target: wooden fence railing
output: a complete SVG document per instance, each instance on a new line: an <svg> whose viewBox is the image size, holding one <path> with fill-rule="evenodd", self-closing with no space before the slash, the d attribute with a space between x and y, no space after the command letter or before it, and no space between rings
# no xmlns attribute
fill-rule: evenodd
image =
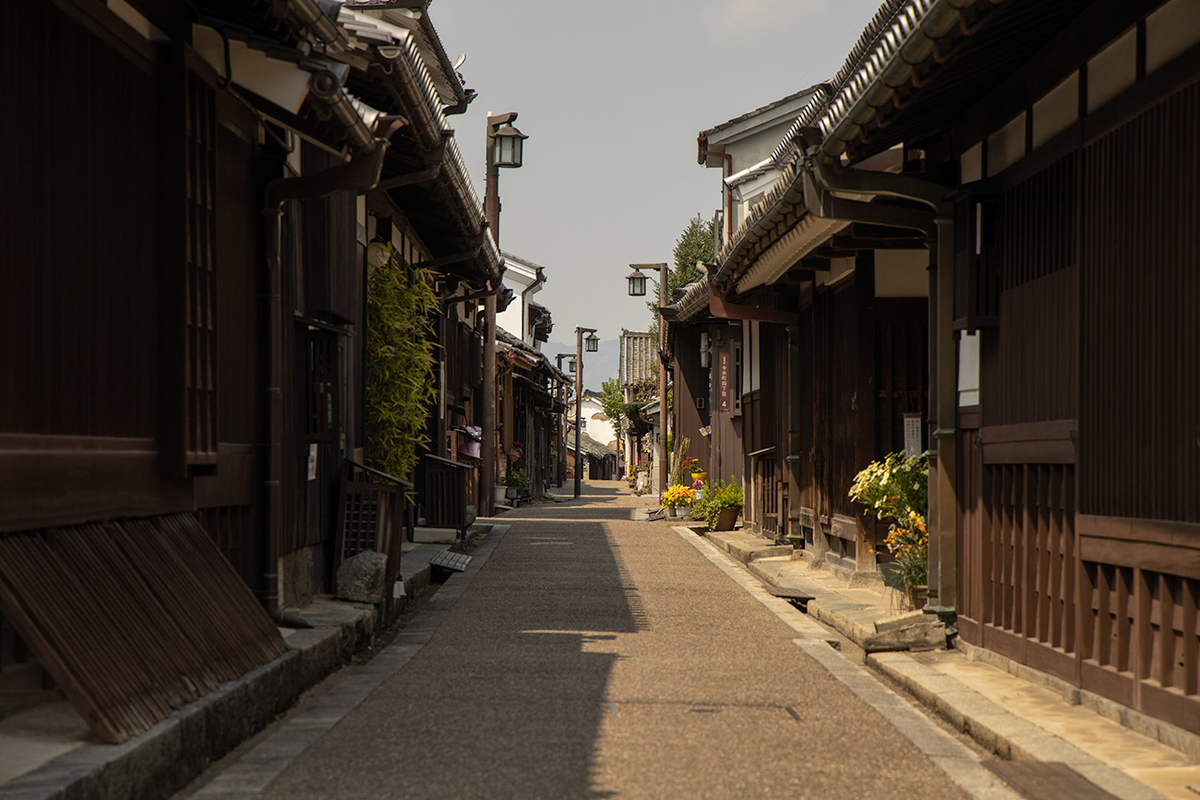
<svg viewBox="0 0 1200 800"><path fill-rule="evenodd" d="M457 529L460 538L464 538L468 527L467 514L469 480L472 467L426 453L423 460L425 472L425 494L424 501L425 525L429 527Z"/></svg>
<svg viewBox="0 0 1200 800"><path fill-rule="evenodd" d="M402 540L406 515L407 491L413 489L411 483L346 458L344 465L336 549L338 566L344 560L365 551L383 552L388 558L386 574L387 586L393 583L399 573Z"/></svg>

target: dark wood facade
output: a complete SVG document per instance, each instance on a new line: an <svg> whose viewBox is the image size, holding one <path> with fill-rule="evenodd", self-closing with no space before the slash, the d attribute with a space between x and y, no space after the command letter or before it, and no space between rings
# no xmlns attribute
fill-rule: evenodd
<svg viewBox="0 0 1200 800"><path fill-rule="evenodd" d="M568 458L563 440L566 435L566 416L569 410L565 398L565 390L573 381L552 365L544 354L501 328L498 332L497 379L497 419L503 426L499 433L500 446L498 456L501 463L497 476L506 476L510 470L523 470L527 476L529 497L541 501L550 485L561 485L566 475L558 476L559 465ZM543 318L548 320L549 312L543 311Z"/></svg>
<svg viewBox="0 0 1200 800"><path fill-rule="evenodd" d="M401 502L394 480L350 465L364 456L367 242L378 233L396 246L405 265L432 265L449 297L476 294L499 275L500 263L430 81L383 86L364 64L376 54L359 51L345 72L347 89L410 121L402 134L377 126L362 137L370 116L340 126L312 93L297 112L227 79L192 37L194 16L288 48L310 33L272 2L134 2L119 13L93 0L7 5L0 13L8 74L22 74L9 98L23 110L0 119L0 232L5 250L0 316L0 545L65 585L113 610L95 622L99 638L73 644L37 635L45 618L73 626L62 597L34 592L0 566L0 669L40 662L107 741L143 730L180 698L143 707L142 687L123 684L116 720L94 715L96 685L74 671L99 639L191 647L170 637L192 604L215 622L224 614L261 623L229 626L232 635L211 643L216 680L226 680L282 652L282 642L262 607L298 606L331 588L337 562L354 542L389 553L389 576L398 568ZM482 386L482 342L474 327L474 301L457 301L434 327L443 355L444 407L435 415L436 446L458 447L445 407L471 416ZM113 596L76 547L79 533L101 538L109 576L130 590ZM153 602L160 572L181 583L204 580L212 597ZM342 536L350 504L391 518L369 536ZM444 155L437 174L413 181L403 176L436 145ZM131 645L120 654L132 671L146 654ZM421 55L405 50L402 67L412 69ZM144 38L151 24L166 38Z"/></svg>
<svg viewBox="0 0 1200 800"><path fill-rule="evenodd" d="M807 423L790 432L795 471L789 502L819 552L821 523L848 531L863 522L844 494L855 471L873 457L902 448L903 412L921 413L936 429L925 443L950 470L930 473L931 599L937 612L955 618L962 638L1093 693L1195 732L1200 730L1200 574L1194 566L1200 546L1200 243L1195 222L1200 200L1200 22L1186 0L1123 5L1075 0L1056 4L980 3L938 34L926 23L960 14L946 3L906 30L938 39L922 63L870 26L822 106L803 116L774 154L782 172L807 148L806 161L784 178L726 246L710 277L719 299L769 309L796 308L799 317L793 398ZM856 243L864 218L892 226L890 247L931 245L930 312L917 301L872 298L863 279L880 269ZM771 457L783 443L764 376L744 398L751 524L771 534ZM779 307L770 287L745 283L769 251L813 217L854 225L804 242L807 255L786 271L801 287L798 300ZM870 206L835 193L848 177L861 190L886 186L934 211L922 223L913 206L877 196ZM846 257L856 249L855 275L822 292L825 258ZM900 157L891 170L925 182L897 181L880 171L888 154ZM776 353L763 334L755 356L768 370ZM859 240L880 257L880 225Z"/></svg>
<svg viewBox="0 0 1200 800"><path fill-rule="evenodd" d="M791 289L776 289L751 297L734 312L749 319L733 320L713 318L709 309L693 310L673 325L678 426L688 426L696 392L711 389L711 436L692 441L711 465L710 477L739 480L743 486L745 527L768 538L801 541L819 558L850 570L875 570L886 555L879 552L883 530L846 495L856 473L873 460L905 448L904 415L925 413L927 405L926 301L919 297L876 297L875 252L866 247L854 260L850 273L832 285L793 283ZM687 343L697 339L703 328L712 344L710 374L699 381L689 375Z"/></svg>
<svg viewBox="0 0 1200 800"><path fill-rule="evenodd" d="M999 276L998 326L983 330L981 410L963 409L961 439L971 447L959 470L963 507L959 621L964 638L1110 699L1194 731L1200 730L1200 634L1195 609L1200 590L1200 573L1192 568L1200 538L1200 446L1196 394L1200 387L1200 282L1196 281L1200 252L1194 221L1200 202L1200 151L1193 132L1200 110L1200 63L1191 57L1191 70L1117 119L1085 117L1053 156L1036 149L991 182L997 197L982 208L997 214L995 240L984 243ZM1057 212L1049 218L1012 213L1040 202Z"/></svg>

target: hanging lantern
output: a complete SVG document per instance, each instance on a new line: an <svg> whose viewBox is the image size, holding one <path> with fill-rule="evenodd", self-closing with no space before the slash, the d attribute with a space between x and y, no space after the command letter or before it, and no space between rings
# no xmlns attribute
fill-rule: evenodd
<svg viewBox="0 0 1200 800"><path fill-rule="evenodd" d="M628 285L628 295L638 297L645 296L646 290L647 277L639 270L635 268L633 272L627 277Z"/></svg>
<svg viewBox="0 0 1200 800"><path fill-rule="evenodd" d="M523 141L529 137L511 125L506 124L493 134L493 160L496 167L517 168L522 167L523 151Z"/></svg>

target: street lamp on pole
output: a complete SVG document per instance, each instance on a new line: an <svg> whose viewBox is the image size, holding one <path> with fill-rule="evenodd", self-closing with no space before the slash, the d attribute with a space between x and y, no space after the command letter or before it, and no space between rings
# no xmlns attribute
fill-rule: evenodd
<svg viewBox="0 0 1200 800"><path fill-rule="evenodd" d="M562 487L565 483L566 477L565 473L567 461L566 449L568 433L567 428L569 406L566 406L562 415L559 441L557 447L559 455L555 467L556 485ZM555 356L557 370L561 372L563 368L563 359L574 359L574 356L568 353L562 353ZM573 374L574 368L569 365L568 372ZM567 397L564 391L563 400L566 401Z"/></svg>
<svg viewBox="0 0 1200 800"><path fill-rule="evenodd" d="M599 339L595 335L595 329L576 327L577 343L575 361L575 383L576 399L575 422L575 458L574 497L579 498L581 491L582 465L581 434L581 413L582 391L583 355L585 344L587 352L597 352Z"/></svg>
<svg viewBox="0 0 1200 800"><path fill-rule="evenodd" d="M668 478L668 468L666 448L666 441L668 422L666 362L664 356L664 342L665 328L662 310L667 304L666 300L667 285L670 272L667 263L654 263L650 264L630 264L634 271L627 277L629 296L644 296L646 292L646 278L642 270L658 271L659 341L658 353L659 367L659 435L655 444L658 463L658 492L665 491Z"/></svg>
<svg viewBox="0 0 1200 800"><path fill-rule="evenodd" d="M501 286L489 286L491 292L484 297L482 431L479 497L480 513L485 516L492 515L496 467L496 381L495 356L497 293ZM517 119L517 112L487 116L485 195L484 207L486 220L498 248L500 243L500 204L498 190L499 168L520 168L523 157L523 142L527 137L511 125Z"/></svg>

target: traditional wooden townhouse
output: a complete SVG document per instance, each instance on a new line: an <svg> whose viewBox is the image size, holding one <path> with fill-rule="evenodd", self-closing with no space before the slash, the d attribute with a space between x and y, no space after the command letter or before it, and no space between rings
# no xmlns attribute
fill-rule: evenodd
<svg viewBox="0 0 1200 800"><path fill-rule="evenodd" d="M506 496L522 489L535 499L542 499L547 487L561 484L564 477L560 468L567 458L562 442L565 433L566 398L574 381L541 354L541 346L547 342L554 325L550 311L532 299L546 284L545 267L505 251L504 285L513 298L497 317L497 430L496 502L506 502Z"/></svg>
<svg viewBox="0 0 1200 800"><path fill-rule="evenodd" d="M145 730L175 708L285 651L271 617L329 588L339 559L364 548L386 551L393 575L398 565L406 477L367 468L383 457L371 446L370 287L382 270L427 287L437 301L425 321L442 354L433 379L439 388L429 449L456 448L445 411L459 405L467 416L481 391L478 296L497 287L504 263L489 236L445 115L464 108L470 96L448 62L426 14L397 9L366 15L333 3L212 0L179 2L57 0L5 6L0 16L6 74L26 76L12 87L14 102L36 114L3 116L0 227L4 250L0 400L0 662L7 676L46 672L104 741L119 741ZM370 525L353 512L365 506L380 512ZM389 245L385 258L368 258L373 242Z"/></svg>
<svg viewBox="0 0 1200 800"><path fill-rule="evenodd" d="M855 473L870 461L902 446L905 414L920 414L924 406L924 328L927 256L923 237L867 221L825 224L806 214L801 192L786 193L793 129L799 116L823 105L830 87L820 84L698 134L698 163L722 169L725 212L738 226L728 231L708 277L690 287L668 310L675 384L688 399L675 403L678 428L691 438L697 458L708 457L710 476L743 481L746 527L769 537L805 540L818 557L840 569L877 571L881 532L855 508L845 493ZM876 166L896 173L902 168L902 152L885 153ZM882 25L878 17L861 38L868 43Z"/></svg>
<svg viewBox="0 0 1200 800"><path fill-rule="evenodd" d="M804 296L834 281L830 310L862 321L871 301L864 270L873 270L875 314L879 314L883 257L902 238L928 242L928 402L909 395L927 421L930 456L930 610L955 620L961 641L1040 671L1095 704L1169 737L1172 725L1200 732L1200 573L1193 567L1200 542L1200 314L1199 247L1194 219L1200 200L1200 146L1192 132L1200 109L1200 6L1193 0L1143 3L899 0L884 5L822 100L805 108L776 154L782 177L726 246L712 274L712 308L738 298L746 256L795 235L811 245L787 271L814 269L780 310L804 312ZM877 440L887 388L865 360L846 355L846 343L871 340L861 327L813 351L843 373L792 394L801 416L823 401L850 403L857 414L874 410ZM806 442L793 432L788 517L803 522ZM837 291L838 258L814 263L813 253L836 256L847 230L854 233L852 288ZM863 434L869 423L855 415L852 430L833 431L833 441ZM904 333L911 364L921 361L914 327ZM844 496L845 477L829 489Z"/></svg>
<svg viewBox="0 0 1200 800"><path fill-rule="evenodd" d="M588 434L581 432L579 446L583 453L580 461L583 471L583 478L587 480L616 480L617 454L615 449L598 441ZM575 462L575 438L573 432L569 436L566 446L569 454L569 463L573 469ZM573 431L573 422L569 424Z"/></svg>
<svg viewBox="0 0 1200 800"><path fill-rule="evenodd" d="M646 432L639 423L640 417L636 420L629 418L634 409L628 408L637 400L649 396L656 389L658 365L657 356L649 331L632 331L623 328L619 334L618 369L617 383L627 409L621 418L621 430L617 445L621 474L630 475L637 469L641 455L639 444L640 436Z"/></svg>
<svg viewBox="0 0 1200 800"><path fill-rule="evenodd" d="M708 282L706 278L687 287L676 302L667 307L666 350L671 366L673 396L672 427L677 434L688 438L690 445L686 455L698 459L699 471L707 472L713 480L734 477L740 481L742 461L741 445L728 412L728 384L725 385L725 402L721 403L721 387L713 382L720 379L720 364L726 362L729 354L725 340L718 335L723 322L713 324L709 309ZM717 412L719 406L724 408L724 412Z"/></svg>
<svg viewBox="0 0 1200 800"><path fill-rule="evenodd" d="M573 385L573 378L559 370L539 351L501 328L497 330L497 417L500 424L497 473L496 502L505 503L506 489L526 488L533 499L542 499L548 486L560 484L558 465L566 456L562 443L566 430L565 418L568 410L564 388Z"/></svg>

